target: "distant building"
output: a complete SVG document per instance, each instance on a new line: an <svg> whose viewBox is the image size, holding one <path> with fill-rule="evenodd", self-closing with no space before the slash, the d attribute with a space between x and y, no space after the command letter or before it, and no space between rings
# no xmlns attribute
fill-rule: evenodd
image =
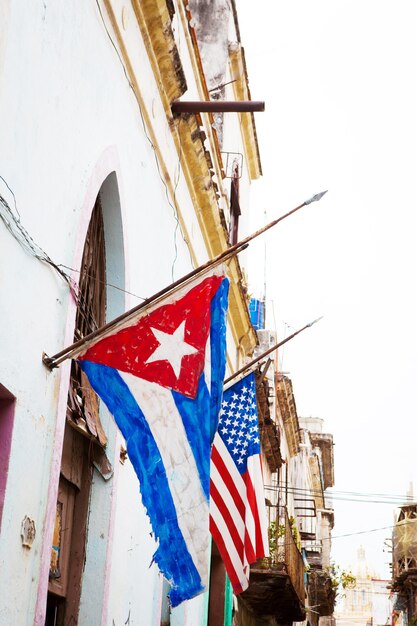
<svg viewBox="0 0 417 626"><path fill-rule="evenodd" d="M270 556L260 560L252 566L249 588L236 599L233 625L238 626L254 626L261 623L270 626L297 623L309 624L313 626L332 626L335 595L330 573L331 530L333 526L333 510L324 491L334 483L333 453L333 440L331 435L322 433L322 419L298 417L291 378L276 371L276 354L271 354L272 363L262 381L262 366L258 378L259 382L257 391L260 414L259 420L263 449L265 495L269 520ZM258 330L259 345L255 354L264 352L276 343L276 333L266 330Z"/></svg>
<svg viewBox="0 0 417 626"><path fill-rule="evenodd" d="M400 620L404 620L404 623L415 623L417 616L417 502L410 502L400 507L396 522L393 531L393 536L392 588L396 595L394 606L394 614L395 624L400 624Z"/></svg>
<svg viewBox="0 0 417 626"><path fill-rule="evenodd" d="M343 596L341 600L341 607L336 614L336 622L337 626L383 626L387 624L391 624L393 608L393 595L390 589L390 580L379 579L374 572L370 569L366 560L365 549L361 547L358 549L357 560L352 569L352 573L356 578L356 584L355 588L342 590Z"/></svg>
<svg viewBox="0 0 417 626"><path fill-rule="evenodd" d="M323 426L323 419L316 417L300 418L301 433L303 440L304 467L308 470L303 474L307 479L304 488L301 488L297 495L296 509L300 515L301 536L304 540L303 547L308 564L307 585L308 609L307 613L311 626L331 626L333 622L333 616L336 595L331 568L331 534L334 524L334 513L331 499L326 494L326 490L334 486L334 472L333 435L322 432Z"/></svg>

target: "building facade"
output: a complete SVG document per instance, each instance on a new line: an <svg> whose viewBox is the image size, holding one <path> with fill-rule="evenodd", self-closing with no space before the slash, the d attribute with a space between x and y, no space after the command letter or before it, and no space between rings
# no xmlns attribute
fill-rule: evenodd
<svg viewBox="0 0 417 626"><path fill-rule="evenodd" d="M417 595L416 591L417 583L417 504L412 501L400 507L396 517L396 522L393 529L392 538L392 588L395 593L393 623L399 624L416 622L417 616Z"/></svg>
<svg viewBox="0 0 417 626"><path fill-rule="evenodd" d="M334 485L333 436L322 432L323 422L320 418L302 418L298 416L293 385L289 376L278 371L277 351L263 359L259 368L257 394L263 457L263 475L269 527L270 555L252 564L249 588L236 598L234 620L235 626L277 626L301 623L315 625L332 625L335 596L330 570L331 533L334 517L331 501L325 491ZM259 322L263 317L259 303L251 303L251 311L258 334L259 344L254 353L259 355L277 344L276 333L262 328Z"/></svg>
<svg viewBox="0 0 417 626"><path fill-rule="evenodd" d="M216 120L211 113L174 113L171 106L176 100L201 101L213 99L251 99L234 3L223 17L224 31L218 32L210 49L203 50L197 26L205 3L164 0L148 1L91 0L81 3L31 3L5 0L0 7L1 144L0 149L1 350L0 367L0 625L58 624L115 625L130 623L198 626L207 623L209 611L208 592L171 611L166 598L167 588L153 561L155 542L123 440L110 414L98 401L78 367L67 360L51 372L42 362L42 354L52 355L214 257L245 232L250 184L261 172L253 114L229 113ZM229 261L230 297L227 338L229 372L237 368L256 345L256 336L249 320L243 258ZM216 93L217 74L211 71L215 58L222 68Z"/></svg>

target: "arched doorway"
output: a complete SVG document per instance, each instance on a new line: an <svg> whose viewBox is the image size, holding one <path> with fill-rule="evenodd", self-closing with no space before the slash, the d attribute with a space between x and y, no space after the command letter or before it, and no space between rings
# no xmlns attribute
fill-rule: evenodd
<svg viewBox="0 0 417 626"><path fill-rule="evenodd" d="M111 485L101 485L96 475L101 475L104 482L111 481L116 433L115 425L109 420L103 425L99 401L77 364L73 361L71 368L56 513L51 555L45 625L58 626L77 623L87 563L89 557L87 548L89 540L94 533L94 492L103 488L111 492ZM113 171L103 182L93 207L85 239L80 267L78 299L74 331L74 341L82 338L124 310L125 265L121 209L116 175ZM106 559L107 549L97 556L99 563ZM110 525L111 505L107 511L102 512Z"/></svg>

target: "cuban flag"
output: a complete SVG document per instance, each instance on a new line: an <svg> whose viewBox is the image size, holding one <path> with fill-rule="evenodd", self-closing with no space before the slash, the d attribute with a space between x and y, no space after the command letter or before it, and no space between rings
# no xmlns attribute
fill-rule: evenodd
<svg viewBox="0 0 417 626"><path fill-rule="evenodd" d="M111 412L126 441L129 458L138 476L143 503L149 516L157 545L154 559L164 577L171 583L170 600L173 607L204 591L208 581L209 541L210 453L220 409L225 367L228 282L221 267L197 280L163 300L159 305L140 313L88 346L77 358L92 386Z"/></svg>

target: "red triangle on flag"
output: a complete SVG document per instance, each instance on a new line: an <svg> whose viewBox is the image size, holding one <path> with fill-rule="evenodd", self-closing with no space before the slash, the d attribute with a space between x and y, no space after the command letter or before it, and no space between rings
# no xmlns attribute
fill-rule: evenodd
<svg viewBox="0 0 417 626"><path fill-rule="evenodd" d="M210 303L224 277L211 275L193 287L181 298L164 303L156 309L135 319L129 326L98 341L90 347L83 355L79 356L79 360L86 360L111 367L172 389L192 398L196 395L199 379L204 368L206 347L210 329Z"/></svg>

